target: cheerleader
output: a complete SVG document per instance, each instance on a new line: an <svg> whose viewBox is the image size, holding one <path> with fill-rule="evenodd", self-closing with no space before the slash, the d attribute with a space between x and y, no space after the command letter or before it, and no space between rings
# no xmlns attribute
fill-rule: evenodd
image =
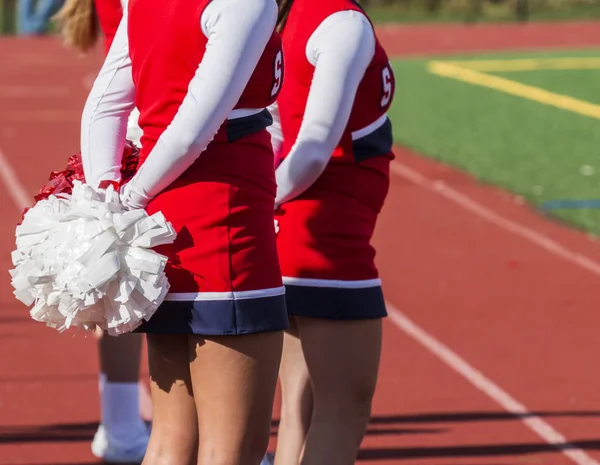
<svg viewBox="0 0 600 465"><path fill-rule="evenodd" d="M282 161L277 168L276 218L279 226L277 241L292 330L286 333L280 375L283 397L275 464L350 465L354 462L369 419L379 366L382 332L381 327L386 311L380 280L374 263L375 251L370 243L376 221L388 192L392 141L391 124L386 115L394 94L394 78L387 55L376 38L373 27L365 12L352 0L279 0L278 28L282 36L286 73L283 89L272 110L276 121L271 130L274 147Z"/></svg>
<svg viewBox="0 0 600 465"><path fill-rule="evenodd" d="M86 181L95 188L120 184L120 169L128 113L137 105L142 132L139 170L131 181L120 187L122 204L128 209L146 208L149 213L162 212L178 233L176 242L156 249L168 257L166 273L171 286L165 301L139 331L147 333L153 407L153 427L144 464L205 464L258 465L268 444L272 406L287 318L272 215L276 190L270 137L265 128L273 121L266 107L275 101L282 84L283 65L280 36L275 32L277 6L274 0L130 0L105 62L93 86L83 111L81 146Z"/></svg>
<svg viewBox="0 0 600 465"><path fill-rule="evenodd" d="M99 389L101 412L101 422L92 442L91 449L95 456L111 463L130 463L141 462L145 454L151 431L144 421L140 412L139 373L143 336L139 334L129 334L118 338L102 334L98 342L100 369ZM122 17L124 5L118 0L68 0L55 18L66 44L85 53L92 49L99 37L97 25L99 23L104 39L105 54L109 50ZM134 109L128 119L127 138L139 146L140 130L137 124L138 111Z"/></svg>

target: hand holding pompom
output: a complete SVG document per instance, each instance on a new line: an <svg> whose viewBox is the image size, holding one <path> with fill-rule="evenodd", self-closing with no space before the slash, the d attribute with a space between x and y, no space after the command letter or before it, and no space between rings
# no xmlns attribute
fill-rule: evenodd
<svg viewBox="0 0 600 465"><path fill-rule="evenodd" d="M172 227L159 212L150 216L142 209L123 205L112 182L96 190L85 184L79 156L70 157L66 171L52 173L48 184L41 189L35 206L25 212L21 223L16 230L16 249L12 254L14 269L10 271L16 298L32 308L30 312L32 318L60 331L75 327L91 330L99 328L114 336L131 331L150 318L164 299L169 287L164 271L167 258L150 249L158 245L173 242L176 236ZM137 148L130 144L125 150L121 175L125 182L132 177L137 167Z"/></svg>
<svg viewBox="0 0 600 465"><path fill-rule="evenodd" d="M143 210L124 210L113 187L109 186L103 194L75 180L72 194L52 195L40 201L25 214L22 224L17 227L16 236L17 249L12 254L14 269L10 271L15 296L27 305L33 305L31 317L61 331L73 326L91 330L98 327L114 335L129 332L151 317L164 298L169 287L164 271L167 258L149 249L158 245L173 242L176 233L160 213L150 216Z"/></svg>
<svg viewBox="0 0 600 465"><path fill-rule="evenodd" d="M130 182L124 185L123 185L120 191L120 200L125 210L130 210L141 209L145 208L151 199L145 197L136 192L132 188L132 183Z"/></svg>

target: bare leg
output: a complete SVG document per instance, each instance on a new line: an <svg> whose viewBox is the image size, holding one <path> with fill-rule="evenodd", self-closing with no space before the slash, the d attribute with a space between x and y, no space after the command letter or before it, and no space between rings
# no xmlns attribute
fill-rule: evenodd
<svg viewBox="0 0 600 465"><path fill-rule="evenodd" d="M101 372L105 374L108 382L121 383L138 383L139 377L141 354L143 339L143 335L132 333L116 337L112 337L105 334L99 340L99 351Z"/></svg>
<svg viewBox="0 0 600 465"><path fill-rule="evenodd" d="M313 386L314 400L314 411L306 441L302 465L353 465L370 417L372 399L376 385L381 349L381 319L346 321L336 321L301 317L297 318L303 349Z"/></svg>
<svg viewBox="0 0 600 465"><path fill-rule="evenodd" d="M290 317L290 329L285 333L282 360L279 376L281 381L282 395L281 420L278 431L275 459L275 465L299 465L312 415L313 405L313 398L309 375L297 329L295 318Z"/></svg>
<svg viewBox="0 0 600 465"><path fill-rule="evenodd" d="M94 338L99 341L98 345L100 364L102 366L111 373L111 379L120 378L119 373L123 371L123 367L117 356L112 354L117 354L117 348L111 348L110 341L106 344L100 344L100 340L106 335L101 329L94 330ZM143 419L148 420L152 419L152 408L150 395L145 384L140 381L139 390L139 404L140 414ZM135 365L135 361L130 364L131 369L125 370L131 375L126 375L125 379L131 380L133 373L139 373L141 363ZM140 351L143 344L143 335L136 334L132 334L131 345L135 344L135 339L139 337L141 340L139 343ZM102 383L106 382L106 374L101 368ZM132 355L139 353L137 347L132 348ZM121 366L117 366L113 369L112 365L121 364ZM127 337L128 335L122 336Z"/></svg>
<svg viewBox="0 0 600 465"><path fill-rule="evenodd" d="M136 457L142 457L148 440L148 429L142 417L140 410L140 387L139 378L141 351L143 336L139 334L131 334L115 337L100 333L98 344L101 371L100 380L101 416L102 427L98 431L92 444L92 450L96 456L104 458L112 458L132 455ZM132 452L132 448L138 452Z"/></svg>
<svg viewBox="0 0 600 465"><path fill-rule="evenodd" d="M192 390L189 368L188 335L170 335L148 334L148 353L154 416L152 433L143 465L196 465L198 440L197 417Z"/></svg>
<svg viewBox="0 0 600 465"><path fill-rule="evenodd" d="M198 417L200 443L198 465L259 465L268 445L273 404L282 349L283 332L272 332L240 336L202 337L189 336L191 376Z"/></svg>

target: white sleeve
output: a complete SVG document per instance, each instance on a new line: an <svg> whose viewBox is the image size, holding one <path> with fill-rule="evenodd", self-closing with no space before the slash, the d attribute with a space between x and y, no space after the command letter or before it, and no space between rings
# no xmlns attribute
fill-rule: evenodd
<svg viewBox="0 0 600 465"><path fill-rule="evenodd" d="M275 0L213 0L202 14L200 27L208 40L203 59L189 85L188 92L171 123L162 134L145 162L129 184L128 191L129 205L135 208L142 206L173 182L195 161L206 148L241 96L273 32L277 17L277 5Z"/></svg>
<svg viewBox="0 0 600 465"><path fill-rule="evenodd" d="M141 146L141 138L143 134L142 130L139 126L139 118L140 114L138 109L135 107L129 116L127 124L127 137L125 137L139 147Z"/></svg>
<svg viewBox="0 0 600 465"><path fill-rule="evenodd" d="M279 113L279 108L277 102L276 102L269 106L268 109L273 119L273 123L267 129L271 136L271 142L275 156L277 157L281 149L283 142L283 137Z"/></svg>
<svg viewBox="0 0 600 465"><path fill-rule="evenodd" d="M120 174L122 156L126 135L128 117L134 106L135 88L132 77L127 34L127 16L126 11L115 35L113 44L88 96L83 112L81 124L81 149L84 172L88 184L97 187L99 182L105 180L120 182Z"/></svg>
<svg viewBox="0 0 600 465"><path fill-rule="evenodd" d="M373 29L367 18L361 13L354 11L341 11L330 16L314 31L307 44L307 58L315 67L314 73L303 119L297 138L290 152L276 170L276 176L278 188L276 202L277 206L301 194L315 182L324 170L347 125L353 105L357 89L375 53L375 38Z"/></svg>

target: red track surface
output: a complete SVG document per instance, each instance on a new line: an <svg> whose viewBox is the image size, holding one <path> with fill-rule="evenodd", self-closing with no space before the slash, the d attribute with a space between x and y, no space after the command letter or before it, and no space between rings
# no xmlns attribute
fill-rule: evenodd
<svg viewBox="0 0 600 465"><path fill-rule="evenodd" d="M454 53L525 50L549 48L574 48L597 47L600 42L598 38L598 22L588 22L555 23L509 24L451 25L390 25L379 28L378 33L379 37L384 43L389 54L398 56L403 55L432 55Z"/></svg>
<svg viewBox="0 0 600 465"><path fill-rule="evenodd" d="M522 228L510 232L484 218L486 208L519 225L555 241L574 252L600 261L600 249L582 234L557 225L518 205L509 194L479 186L470 178L399 148L397 162L425 177L416 184L395 173L387 205L381 218L375 241L379 251L379 264L389 302L544 420L592 457L600 462L600 416L596 295L600 276L579 265L520 236ZM553 465L574 463L467 380L403 332L388 318L385 327L385 347L372 424L361 452L361 463L511 465L527 463ZM14 300L7 275L0 285L0 465L92 464L89 444L98 420L97 363L93 338L62 336L31 321L25 308ZM0 149L29 194L33 194L51 170L61 167L78 143L78 119L90 80L99 63L98 57L79 60L52 40L5 40L0 41ZM462 52L506 49L600 45L597 23L577 25L479 26L425 26L383 29L380 35L393 54ZM0 269L10 269L10 258L19 212L5 185L0 180L0 206L4 222L0 232ZM453 199L458 191L477 203L474 212L448 199L448 191ZM447 187L440 191L428 188L428 180L442 180Z"/></svg>

